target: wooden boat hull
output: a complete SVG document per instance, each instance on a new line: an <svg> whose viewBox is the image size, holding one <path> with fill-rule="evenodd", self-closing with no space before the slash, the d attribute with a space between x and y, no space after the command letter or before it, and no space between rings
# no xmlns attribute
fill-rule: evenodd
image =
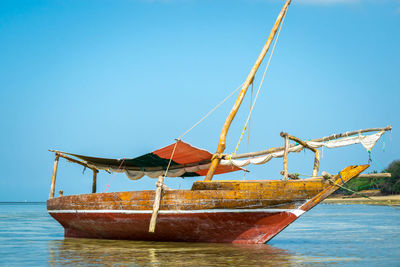
<svg viewBox="0 0 400 267"><path fill-rule="evenodd" d="M167 211L161 212L158 217L156 233L149 233L148 229L151 216L151 211L146 212L106 211L84 212L52 212L51 215L65 227L65 237L113 239L154 241L174 241L197 242L230 243L239 243L250 244L265 243L281 231L301 215L295 211L265 210L207 210L189 211L184 213Z"/></svg>
<svg viewBox="0 0 400 267"><path fill-rule="evenodd" d="M338 188L337 184L342 184L361 173L368 165L348 167L341 171L341 176L337 175L328 182L323 179L314 179L295 181L230 181L196 182L190 190L171 190L165 191L162 200L155 233L148 233L154 197L154 191L121 192L92 194L60 197L48 200L47 204L50 215L58 221L65 229L65 237L117 239L159 241L211 242L257 244L267 242L305 212L319 203Z"/></svg>

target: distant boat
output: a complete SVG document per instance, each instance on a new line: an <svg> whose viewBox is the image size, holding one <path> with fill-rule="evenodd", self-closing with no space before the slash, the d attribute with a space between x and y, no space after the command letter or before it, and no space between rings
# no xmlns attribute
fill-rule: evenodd
<svg viewBox="0 0 400 267"><path fill-rule="evenodd" d="M291 2L287 0L280 13L269 37L255 64L243 85L235 104L227 118L222 130L216 154L192 146L178 139L176 143L136 158L128 159L112 159L92 157L52 150L55 154L55 159L50 194L47 204L48 213L65 228L65 237L165 241L210 242L253 244L265 243L306 212L311 209L351 179L360 175L369 165L351 166L345 168L333 176L326 173L318 177L320 154L318 148L323 146L331 148L360 143L370 150L384 132L391 130L391 126L349 132L312 140L307 142L286 133L281 133L286 145L281 147L239 155L235 154L230 155L224 154L227 132L255 75L275 36ZM64 196L62 190L59 197L54 198L58 162L60 157L93 170L93 186L91 194ZM134 180L147 176L158 179L156 190L96 193L98 170L105 170L109 172L124 172L129 178ZM283 157L283 180L234 180L212 181L214 175L242 170L247 164L262 164L279 157ZM298 180L296 175L288 174L287 163L288 153L298 152L308 148L315 153L315 157L312 178ZM179 190L169 189L163 184L165 177L197 177L206 176L204 181L196 181L190 190ZM369 132L377 132L369 135L361 135ZM296 142L290 144L289 140Z"/></svg>

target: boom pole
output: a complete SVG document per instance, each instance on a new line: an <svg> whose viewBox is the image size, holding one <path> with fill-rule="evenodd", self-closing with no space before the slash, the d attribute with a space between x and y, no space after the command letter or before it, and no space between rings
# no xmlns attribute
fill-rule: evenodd
<svg viewBox="0 0 400 267"><path fill-rule="evenodd" d="M280 13L264 46L261 52L243 85L238 97L232 109L225 122L221 132L217 150L212 159L211 165L205 178L205 181L209 181L212 180L214 174L220 162L223 153L226 147L226 139L227 133L232 122L237 113L246 93L249 86L253 81L255 75L266 54L267 53L272 42L286 12L292 0L287 0Z"/></svg>

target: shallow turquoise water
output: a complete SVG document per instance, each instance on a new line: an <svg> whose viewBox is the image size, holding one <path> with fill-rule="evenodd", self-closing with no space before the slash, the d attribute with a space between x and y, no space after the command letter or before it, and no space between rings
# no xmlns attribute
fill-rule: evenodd
<svg viewBox="0 0 400 267"><path fill-rule="evenodd" d="M247 266L304 266L346 265L351 266L400 266L400 210L389 207L362 205L320 205L304 215L266 245L244 245L185 243L165 243L101 240L77 239L64 239L62 227L48 215L44 203L0 203L0 266L41 266L45 265L56 266L70 265L75 266Z"/></svg>

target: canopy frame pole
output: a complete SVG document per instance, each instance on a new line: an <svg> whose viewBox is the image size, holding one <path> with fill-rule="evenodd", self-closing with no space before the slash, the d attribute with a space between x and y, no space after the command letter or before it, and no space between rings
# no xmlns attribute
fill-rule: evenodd
<svg viewBox="0 0 400 267"><path fill-rule="evenodd" d="M314 163L312 175L314 177L318 176L320 161L321 154L319 150L316 150L315 153Z"/></svg>
<svg viewBox="0 0 400 267"><path fill-rule="evenodd" d="M84 167L92 170L93 171L97 171L97 172L99 171L95 168L90 166L86 163L82 161L77 160L65 155L62 153L58 151L52 150L48 150L51 152L53 152L57 154L61 157L66 159L67 160L73 163L79 164L80 165Z"/></svg>
<svg viewBox="0 0 400 267"><path fill-rule="evenodd" d="M96 193L97 189L97 173L100 172L96 169L92 169L93 173L92 189L92 193Z"/></svg>
<svg viewBox="0 0 400 267"><path fill-rule="evenodd" d="M284 147L283 162L283 166L284 178L283 178L286 182L288 179L288 163L289 145L289 136L287 133L283 133L283 132L279 135L284 138Z"/></svg>
<svg viewBox="0 0 400 267"><path fill-rule="evenodd" d="M57 169L59 158L61 157L73 163L79 164L80 165L93 171L92 192L92 193L96 193L97 189L97 173L99 173L99 170L95 168L90 166L86 163L82 161L77 160L65 155L62 153L58 151L53 150L49 150L50 152L54 152L56 156L56 159L54 163L52 180L50 192L49 199L54 198L55 183L56 179Z"/></svg>
<svg viewBox="0 0 400 267"><path fill-rule="evenodd" d="M306 148L314 152L315 157L314 158L314 163L313 167L312 176L314 177L318 176L320 161L320 151L308 145L307 143L300 139L290 134L281 132L281 136L289 139L295 142L296 142ZM286 147L286 142L285 145L285 152L287 148ZM288 178L285 176L284 176L284 177Z"/></svg>
<svg viewBox="0 0 400 267"><path fill-rule="evenodd" d="M53 199L55 194L55 186L57 173L59 158L60 157L59 153L55 153L55 160L54 160L52 176L51 184L49 196L49 199Z"/></svg>
<svg viewBox="0 0 400 267"><path fill-rule="evenodd" d="M205 181L211 181L216 170L222 158L222 154L226 147L226 139L227 133L233 120L237 113L246 93L249 86L253 81L254 77L270 46L273 40L281 22L292 0L287 0L282 9L263 48L252 69L251 70L244 83L237 99L230 113L227 118L221 131L217 150L212 159L210 167L205 178Z"/></svg>

